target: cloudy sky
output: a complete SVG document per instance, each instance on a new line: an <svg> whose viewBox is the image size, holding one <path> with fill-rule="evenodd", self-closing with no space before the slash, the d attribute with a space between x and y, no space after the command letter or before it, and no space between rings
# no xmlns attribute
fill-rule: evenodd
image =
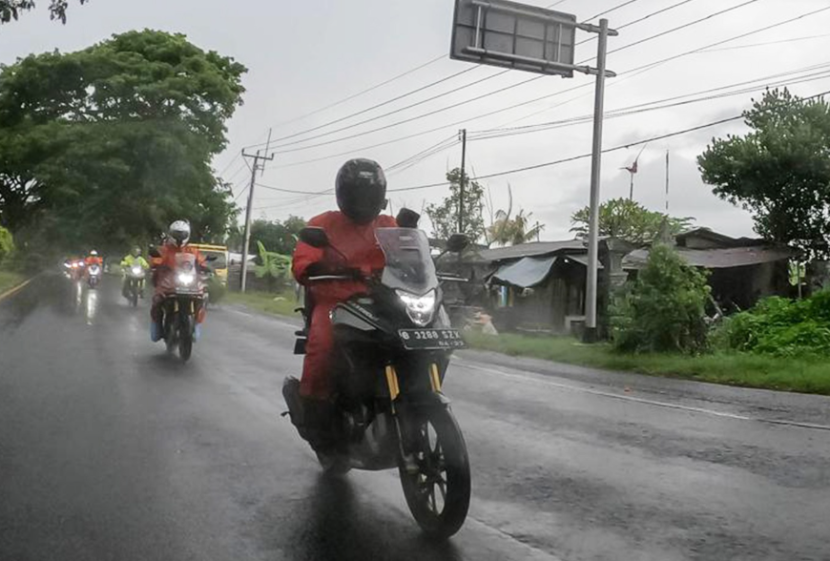
<svg viewBox="0 0 830 561"><path fill-rule="evenodd" d="M591 115L593 78L577 74L573 79L545 77L488 95L535 76L531 74L473 65L448 59L454 0L353 0L345 1L93 0L81 8L73 2L66 27L50 21L43 7L0 29L0 64L34 52L79 49L128 29L149 28L185 33L195 44L233 57L247 66L245 102L229 124L230 148L215 159L216 169L233 184L242 204L249 173L238 153L244 147L264 142L271 126L275 156L259 182L278 189L314 193L330 188L339 165L350 156L372 157L388 168L447 140L447 147L407 168L389 172L391 190L442 182L447 169L460 165L461 147L450 142L464 126L469 130L468 173L483 176L590 153L591 122L509 136L485 131L559 121ZM792 82L791 90L805 96L830 90L830 74L824 65L830 45L830 9L759 33L749 33L829 6L826 0L562 0L555 9L575 14L581 20L621 5L607 15L612 27L624 29L608 43L611 51L667 31L665 35L609 54L608 67L620 75L607 83L606 111L666 100L693 100L740 90L744 93L607 119L603 146L609 148L687 129L739 114L766 84ZM671 214L695 217L699 224L732 235L751 235L752 218L744 211L716 198L700 179L694 160L712 137L743 131L740 121L649 143L641 157L634 198L654 211L665 207L665 153L671 152ZM590 160L581 160L482 180L491 193L494 209L507 208L509 184L515 204L546 225L543 239L569 238L569 215L587 203ZM253 215L277 219L293 214L309 217L334 206L333 196L309 196L257 187ZM628 196L628 173L619 169L632 163L642 145L604 155L601 198ZM446 186L390 193L395 210L404 204L416 209L445 196ZM644 70L640 67L745 34L750 35ZM578 62L596 56L595 40L577 47ZM346 98L405 73L403 77L339 104ZM529 4L547 6L554 0L527 0ZM672 30L711 15L703 22ZM580 31L578 41L591 37Z"/></svg>

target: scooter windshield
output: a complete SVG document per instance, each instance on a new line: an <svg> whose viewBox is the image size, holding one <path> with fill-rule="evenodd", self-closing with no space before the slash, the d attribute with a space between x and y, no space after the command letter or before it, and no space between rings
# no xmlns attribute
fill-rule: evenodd
<svg viewBox="0 0 830 561"><path fill-rule="evenodd" d="M422 295L438 287L438 280L433 262L431 257L428 239L425 233L419 229L399 228L378 228L376 232L376 237L385 257L385 266L382 277L382 283L393 289L400 289L413 294Z"/></svg>

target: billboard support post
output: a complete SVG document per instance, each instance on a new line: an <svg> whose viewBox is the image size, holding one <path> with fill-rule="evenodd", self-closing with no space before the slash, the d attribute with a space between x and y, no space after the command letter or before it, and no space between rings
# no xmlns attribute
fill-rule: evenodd
<svg viewBox="0 0 830 561"><path fill-rule="evenodd" d="M575 15L506 0L456 0L452 33L450 58L469 62L570 78L576 72L596 76L589 206L589 226L585 313L585 341L597 340L598 252L598 233L605 79L616 74L606 69L607 37L619 35L617 31L609 28L608 19L601 19L599 26L578 21ZM598 34L597 68L574 63L576 30Z"/></svg>
<svg viewBox="0 0 830 561"><path fill-rule="evenodd" d="M597 340L597 314L599 209L604 102L605 74L608 28L608 23L607 19L600 19L600 32L598 40L597 71L595 91L595 101L593 125L593 138L590 189L589 222L588 255L586 290L586 318L584 338L588 342L593 342Z"/></svg>

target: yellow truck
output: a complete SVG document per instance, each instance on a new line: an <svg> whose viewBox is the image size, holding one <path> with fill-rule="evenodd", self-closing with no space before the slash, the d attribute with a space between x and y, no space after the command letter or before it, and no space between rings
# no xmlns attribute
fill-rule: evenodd
<svg viewBox="0 0 830 561"><path fill-rule="evenodd" d="M228 250L226 246L209 244L189 244L193 247L197 248L204 257L215 257L215 259L209 263L214 272L216 277L223 285L227 286L228 276Z"/></svg>

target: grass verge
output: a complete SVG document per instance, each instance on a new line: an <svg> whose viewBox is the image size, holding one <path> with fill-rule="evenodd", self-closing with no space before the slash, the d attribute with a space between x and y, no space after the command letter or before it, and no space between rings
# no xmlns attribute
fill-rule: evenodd
<svg viewBox="0 0 830 561"><path fill-rule="evenodd" d="M464 336L472 348L493 351L512 356L524 356L577 365L658 376L681 378L729 385L826 395L830 395L830 361L815 359L794 359L736 353L716 353L694 356L671 354L629 354L617 352L608 344L585 345L572 338L558 337L540 337L506 334L493 337L471 332Z"/></svg>
<svg viewBox="0 0 830 561"><path fill-rule="evenodd" d="M247 293L229 292L223 297L223 302L234 304L241 304L255 310L271 314L300 317L299 313L295 313L294 311L298 304L293 294L276 294L252 291Z"/></svg>
<svg viewBox="0 0 830 561"><path fill-rule="evenodd" d="M740 353L716 353L694 356L671 354L629 354L617 352L608 344L585 345L572 338L562 337L539 337L510 334L491 336L466 332L465 337L471 348L497 352L511 356L522 356L602 369L633 372L647 375L678 378L736 386L830 395L830 362L817 359L789 359ZM293 310L298 306L293 294L281 295L258 292L241 293L229 292L226 298L226 302L244 305L252 309L271 314L299 317Z"/></svg>
<svg viewBox="0 0 830 561"><path fill-rule="evenodd" d="M26 277L24 275L14 272L4 270L0 270L0 294L4 293L24 281Z"/></svg>

